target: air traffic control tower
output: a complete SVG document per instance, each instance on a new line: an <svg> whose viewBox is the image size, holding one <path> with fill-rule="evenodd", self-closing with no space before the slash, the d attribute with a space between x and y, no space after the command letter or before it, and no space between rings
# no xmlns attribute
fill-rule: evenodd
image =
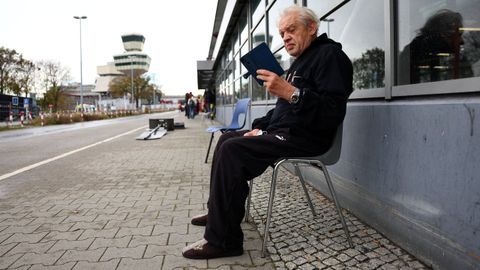
<svg viewBox="0 0 480 270"><path fill-rule="evenodd" d="M118 55L114 55L114 63L117 70L123 73L127 76L139 76L148 71L149 69L151 58L146 54L142 52L145 40L145 37L142 35L133 33L131 34L122 35L122 39L125 51L124 53Z"/></svg>

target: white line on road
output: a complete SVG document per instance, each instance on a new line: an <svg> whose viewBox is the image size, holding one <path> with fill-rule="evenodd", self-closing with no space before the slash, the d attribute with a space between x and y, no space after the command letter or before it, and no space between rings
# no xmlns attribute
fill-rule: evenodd
<svg viewBox="0 0 480 270"><path fill-rule="evenodd" d="M147 126L142 126L142 127L135 129L129 131L115 136L95 143L79 148L63 154L57 156L37 163L27 166L12 172L0 176L0 181L1 181L10 177L43 165L51 162L65 157L84 150L98 145L118 138L128 134L132 133L141 129L145 129L146 127Z"/></svg>

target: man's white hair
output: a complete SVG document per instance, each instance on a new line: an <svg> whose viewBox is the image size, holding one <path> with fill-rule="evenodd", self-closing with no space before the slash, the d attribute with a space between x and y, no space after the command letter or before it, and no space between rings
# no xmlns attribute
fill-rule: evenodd
<svg viewBox="0 0 480 270"><path fill-rule="evenodd" d="M314 24L316 31L316 36L318 33L318 29L320 25L319 19L318 18L314 11L309 8L297 5L292 5L292 6L285 8L280 14L279 20L284 17L293 13L299 14L298 15L298 20L307 27L308 27L310 23L314 23Z"/></svg>

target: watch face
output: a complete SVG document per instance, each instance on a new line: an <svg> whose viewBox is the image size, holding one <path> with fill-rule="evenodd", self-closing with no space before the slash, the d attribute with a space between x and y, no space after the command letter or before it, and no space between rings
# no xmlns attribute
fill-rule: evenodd
<svg viewBox="0 0 480 270"><path fill-rule="evenodd" d="M295 92L291 97L291 103L297 103L298 101L298 94L297 96Z"/></svg>
<svg viewBox="0 0 480 270"><path fill-rule="evenodd" d="M297 103L299 99L299 95L300 93L299 89L295 89L295 90L291 97L291 103L295 104L296 103Z"/></svg>

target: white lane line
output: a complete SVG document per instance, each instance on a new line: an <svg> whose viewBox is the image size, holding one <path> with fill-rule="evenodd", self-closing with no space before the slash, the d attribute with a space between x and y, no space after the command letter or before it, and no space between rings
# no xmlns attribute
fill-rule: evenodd
<svg viewBox="0 0 480 270"><path fill-rule="evenodd" d="M144 129L148 126L142 126L142 127L135 129L129 131L115 136L95 143L85 146L57 156L48 159L22 168L12 172L0 176L0 181L1 181L10 177L43 165L51 162L68 156L73 154L84 150L98 145L110 141L137 131L141 129Z"/></svg>

